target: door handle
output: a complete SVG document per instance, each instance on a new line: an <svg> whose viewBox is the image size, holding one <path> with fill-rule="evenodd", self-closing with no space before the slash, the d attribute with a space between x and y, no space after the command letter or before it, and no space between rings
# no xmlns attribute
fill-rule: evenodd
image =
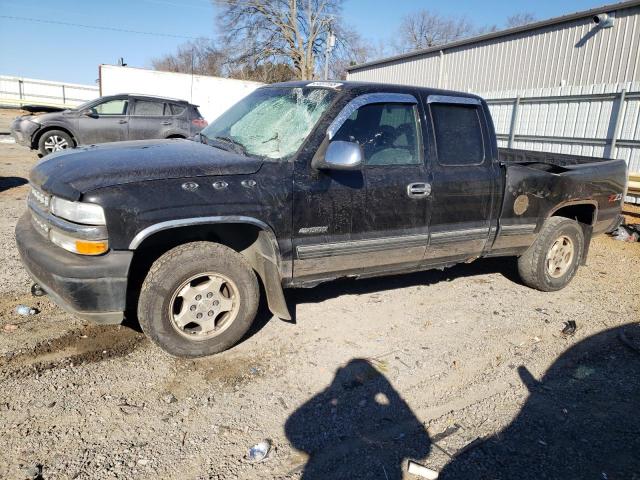
<svg viewBox="0 0 640 480"><path fill-rule="evenodd" d="M128 120L122 119L118 122L121 124L124 124L128 123Z"/></svg>
<svg viewBox="0 0 640 480"><path fill-rule="evenodd" d="M164 121L160 123L163 125L170 125L173 123L170 121Z"/></svg>
<svg viewBox="0 0 640 480"><path fill-rule="evenodd" d="M412 183L407 186L407 195L412 198L417 198L426 197L430 195L431 191L431 185L427 183Z"/></svg>

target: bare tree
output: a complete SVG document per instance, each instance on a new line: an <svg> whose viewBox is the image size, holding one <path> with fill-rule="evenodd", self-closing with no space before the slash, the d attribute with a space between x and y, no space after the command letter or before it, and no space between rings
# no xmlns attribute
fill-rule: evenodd
<svg viewBox="0 0 640 480"><path fill-rule="evenodd" d="M153 69L174 72L199 74L201 75L220 76L224 74L224 70L226 59L226 55L210 40L203 38L197 40L185 43L179 46L176 52L152 60Z"/></svg>
<svg viewBox="0 0 640 480"><path fill-rule="evenodd" d="M288 81L296 78L295 74L290 65L283 63L264 62L252 67L242 64L232 63L229 68L228 77L236 79L257 81L265 83L271 83Z"/></svg>
<svg viewBox="0 0 640 480"><path fill-rule="evenodd" d="M523 12L512 15L508 17L505 23L505 28L513 28L519 26L525 25L536 21L535 15L529 12Z"/></svg>
<svg viewBox="0 0 640 480"><path fill-rule="evenodd" d="M438 14L424 10L406 15L403 19L400 26L399 35L399 43L396 48L401 51L409 51L427 48L452 42L472 35L476 33L476 29L472 23L464 17L457 18L445 17Z"/></svg>
<svg viewBox="0 0 640 480"><path fill-rule="evenodd" d="M237 52L234 56L234 62L243 63L255 68L263 62L282 63L290 64L297 79L313 79L317 62L322 57L329 30L340 28L339 15L343 0L213 0L218 10L218 21L231 51Z"/></svg>

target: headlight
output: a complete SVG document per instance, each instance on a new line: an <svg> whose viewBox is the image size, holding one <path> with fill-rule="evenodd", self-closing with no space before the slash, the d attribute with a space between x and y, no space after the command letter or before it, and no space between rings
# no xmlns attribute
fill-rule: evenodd
<svg viewBox="0 0 640 480"><path fill-rule="evenodd" d="M52 228L49 232L49 238L51 242L70 252L85 255L99 255L108 251L108 241L106 240L93 241L78 239Z"/></svg>
<svg viewBox="0 0 640 480"><path fill-rule="evenodd" d="M58 217L81 224L92 225L106 225L106 221L103 208L95 204L69 201L58 197L52 197L50 205L51 212Z"/></svg>
<svg viewBox="0 0 640 480"><path fill-rule="evenodd" d="M30 118L27 119L30 121L37 124L41 124L41 123L40 119L36 116L34 116Z"/></svg>

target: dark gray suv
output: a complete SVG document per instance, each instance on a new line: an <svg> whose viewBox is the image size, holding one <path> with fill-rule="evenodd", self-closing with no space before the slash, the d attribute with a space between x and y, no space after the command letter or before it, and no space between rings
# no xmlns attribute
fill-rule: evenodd
<svg viewBox="0 0 640 480"><path fill-rule="evenodd" d="M196 106L182 100L131 94L121 94L102 97L79 106L74 109L58 112L17 117L11 125L11 132L17 143L39 150L42 155L81 145L129 140L173 138L185 138L196 134L207 125Z"/></svg>

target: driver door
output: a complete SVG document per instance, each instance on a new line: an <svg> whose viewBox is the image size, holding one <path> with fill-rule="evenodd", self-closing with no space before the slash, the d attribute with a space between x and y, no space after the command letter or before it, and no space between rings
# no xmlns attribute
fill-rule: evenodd
<svg viewBox="0 0 640 480"><path fill-rule="evenodd" d="M344 121L339 125L331 125L326 141L344 141L357 144L362 152L363 163L359 168L348 171L330 170L316 170L308 165L297 167L294 185L294 214L293 219L294 277L299 281L312 282L348 275L358 275L402 268L419 263L422 259L428 242L428 174L425 166L420 117L420 106L413 95L376 93L363 95L351 101L336 118Z"/></svg>
<svg viewBox="0 0 640 480"><path fill-rule="evenodd" d="M98 104L94 105L80 115L78 125L80 144L92 144L128 140L128 114L129 102L127 97L121 98L110 98Z"/></svg>

